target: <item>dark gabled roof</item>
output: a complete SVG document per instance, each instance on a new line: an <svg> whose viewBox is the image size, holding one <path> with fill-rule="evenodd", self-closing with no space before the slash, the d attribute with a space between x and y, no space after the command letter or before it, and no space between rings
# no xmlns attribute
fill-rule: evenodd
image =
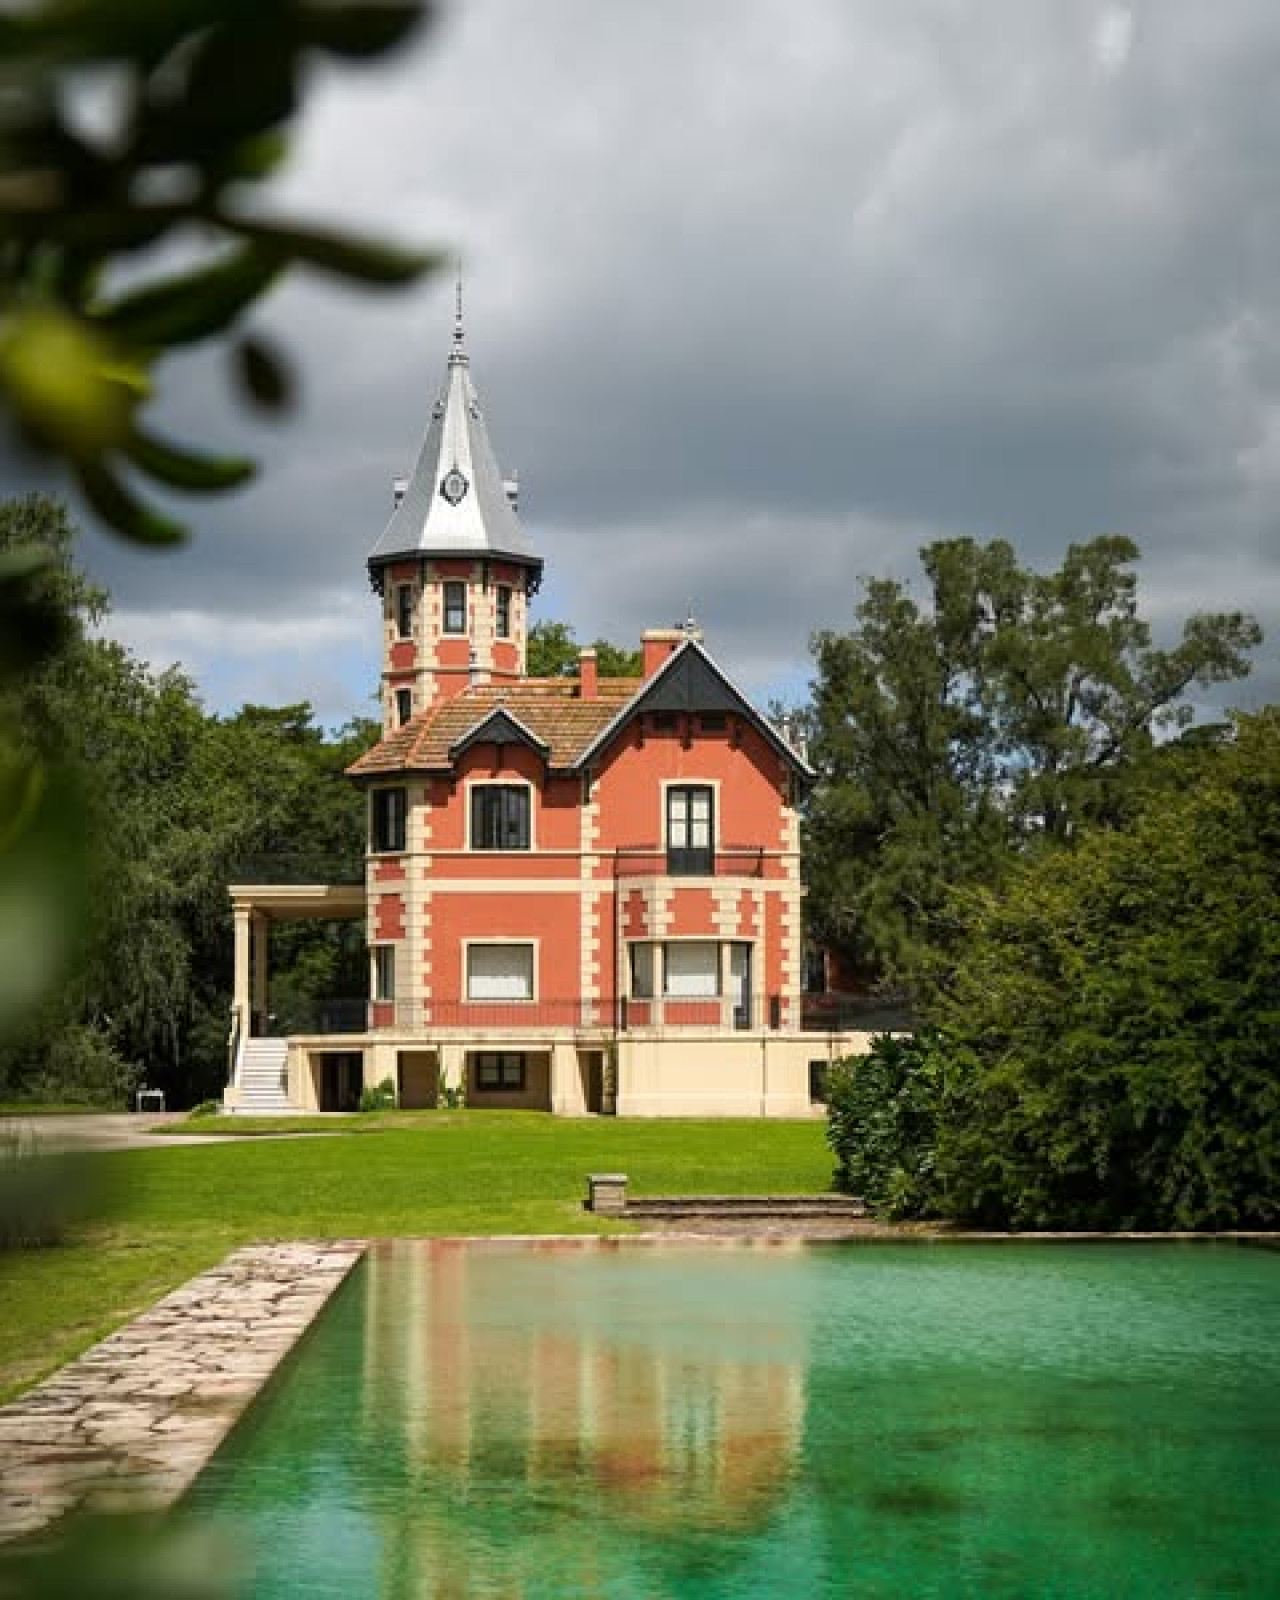
<svg viewBox="0 0 1280 1600"><path fill-rule="evenodd" d="M475 744L484 743L503 745L517 743L526 745L546 760L550 753L550 746L514 715L505 704L495 708L478 720L473 727L450 747L449 756L453 762Z"/></svg>
<svg viewBox="0 0 1280 1600"><path fill-rule="evenodd" d="M809 780L816 775L806 761L777 731L734 684L694 638L681 644L637 693L583 751L578 764L586 765L634 716L649 712L731 712L747 719L796 773Z"/></svg>

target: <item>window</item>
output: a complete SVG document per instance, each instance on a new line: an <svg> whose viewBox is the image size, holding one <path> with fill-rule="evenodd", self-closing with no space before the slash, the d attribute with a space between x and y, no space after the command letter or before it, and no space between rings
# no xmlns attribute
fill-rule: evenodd
<svg viewBox="0 0 1280 1600"><path fill-rule="evenodd" d="M373 976L374 982L373 997L375 1001L391 1001L395 999L395 947L391 945L373 946L374 970Z"/></svg>
<svg viewBox="0 0 1280 1600"><path fill-rule="evenodd" d="M401 638L408 638L412 635L414 590L412 585L404 584L397 586L395 594L397 635Z"/></svg>
<svg viewBox="0 0 1280 1600"><path fill-rule="evenodd" d="M529 944L469 944L466 951L466 970L467 998L471 1000L527 1000L533 998L533 946Z"/></svg>
<svg viewBox="0 0 1280 1600"><path fill-rule="evenodd" d="M672 874L709 874L714 871L713 828L713 792L710 787L684 785L667 788L667 871Z"/></svg>
<svg viewBox="0 0 1280 1600"><path fill-rule="evenodd" d="M631 978L630 992L633 998L649 999L654 995L654 947L652 943L639 943L630 944Z"/></svg>
<svg viewBox="0 0 1280 1600"><path fill-rule="evenodd" d="M720 989L720 958L719 945L713 941L680 941L665 945L665 995L675 998L710 998L718 996Z"/></svg>
<svg viewBox="0 0 1280 1600"><path fill-rule="evenodd" d="M514 1092L524 1091L526 1085L526 1058L523 1053L507 1052L481 1052L473 1056L477 1089Z"/></svg>
<svg viewBox="0 0 1280 1600"><path fill-rule="evenodd" d="M413 712L413 702L412 691L408 689L398 689L395 694L396 704L396 718L398 726L403 726L411 719Z"/></svg>
<svg viewBox="0 0 1280 1600"><path fill-rule="evenodd" d="M479 850L528 850L530 846L530 791L526 785L481 784L471 789L471 848Z"/></svg>
<svg viewBox="0 0 1280 1600"><path fill-rule="evenodd" d="M376 853L405 851L406 845L406 790L402 788L374 789L371 795L371 850Z"/></svg>
<svg viewBox="0 0 1280 1600"><path fill-rule="evenodd" d="M443 586L443 629L446 634L465 634L467 630L467 609L466 584L460 581L446 581Z"/></svg>
<svg viewBox="0 0 1280 1600"><path fill-rule="evenodd" d="M511 603L512 591L509 586L499 585L496 591L496 630L498 638L505 639L510 638L511 624Z"/></svg>

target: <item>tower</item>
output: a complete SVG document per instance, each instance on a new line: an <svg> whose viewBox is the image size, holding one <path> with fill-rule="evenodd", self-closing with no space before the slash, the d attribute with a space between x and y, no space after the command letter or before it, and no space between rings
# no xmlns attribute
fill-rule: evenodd
<svg viewBox="0 0 1280 1600"><path fill-rule="evenodd" d="M426 433L411 478L396 481L393 513L368 558L370 582L383 601L381 699L384 734L473 683L515 681L524 676L529 600L540 584L543 562L534 552L517 516L515 482L503 480L490 443L465 344L459 280L455 326L444 386L431 411Z"/></svg>

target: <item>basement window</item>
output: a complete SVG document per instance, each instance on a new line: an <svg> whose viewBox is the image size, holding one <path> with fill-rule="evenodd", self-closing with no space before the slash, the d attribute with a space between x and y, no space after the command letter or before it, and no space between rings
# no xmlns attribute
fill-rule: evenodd
<svg viewBox="0 0 1280 1600"><path fill-rule="evenodd" d="M520 1092L525 1091L527 1079L527 1066L525 1054L518 1052L481 1052L473 1056L477 1090Z"/></svg>

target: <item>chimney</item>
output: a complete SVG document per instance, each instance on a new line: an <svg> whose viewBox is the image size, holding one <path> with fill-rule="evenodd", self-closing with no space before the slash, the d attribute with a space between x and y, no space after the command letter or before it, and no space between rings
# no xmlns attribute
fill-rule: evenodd
<svg viewBox="0 0 1280 1600"><path fill-rule="evenodd" d="M407 492L409 480L403 477L398 477L393 480L393 509L399 508Z"/></svg>
<svg viewBox="0 0 1280 1600"><path fill-rule="evenodd" d="M645 679L652 677L669 657L688 636L682 628L645 629L641 637L643 672Z"/></svg>
<svg viewBox="0 0 1280 1600"><path fill-rule="evenodd" d="M598 682L597 653L594 647L585 647L579 651L579 698L584 701L595 701L598 697Z"/></svg>

